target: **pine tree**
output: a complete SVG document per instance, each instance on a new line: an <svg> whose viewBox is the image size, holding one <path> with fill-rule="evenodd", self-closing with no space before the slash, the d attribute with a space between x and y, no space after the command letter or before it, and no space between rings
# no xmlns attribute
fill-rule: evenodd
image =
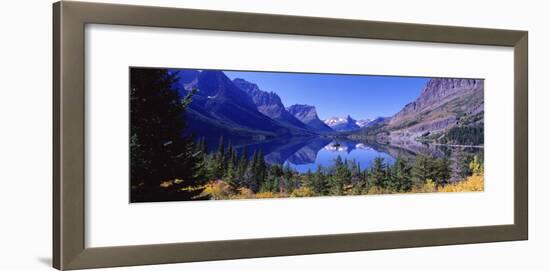
<svg viewBox="0 0 550 271"><path fill-rule="evenodd" d="M370 172L369 181L370 181L369 186L373 186L384 187L384 183L386 179L386 174L384 162L384 158L380 157L376 157L373 162Z"/></svg>
<svg viewBox="0 0 550 271"><path fill-rule="evenodd" d="M465 178L472 175L471 169L470 168L470 164L474 156L468 153L463 150L458 150L456 156L457 156L456 160L456 164L458 171L458 176L462 178Z"/></svg>
<svg viewBox="0 0 550 271"><path fill-rule="evenodd" d="M248 149L246 145L242 148L241 158L238 164L238 171L237 176L240 181L239 186L246 186L245 177L245 173L247 170L249 162L248 153Z"/></svg>
<svg viewBox="0 0 550 271"><path fill-rule="evenodd" d="M257 191L260 184L266 179L267 175L267 164L266 164L264 155L262 151L263 150L260 150L258 156L258 166L257 164L258 170L258 177L257 186L255 191Z"/></svg>
<svg viewBox="0 0 550 271"><path fill-rule="evenodd" d="M325 175L323 173L323 167L319 165L318 165L317 169L313 177L313 189L316 194L321 195L327 195L328 193L328 182Z"/></svg>
<svg viewBox="0 0 550 271"><path fill-rule="evenodd" d="M352 188L351 193L354 195L360 195L364 193L366 188L365 177L364 179L365 174L361 171L361 167L359 163L354 160L352 166L351 170L352 174Z"/></svg>
<svg viewBox="0 0 550 271"><path fill-rule="evenodd" d="M174 86L177 79L177 72L170 72L164 69L131 68L130 73L130 153L131 202L186 200L197 198L201 191L206 178L202 175L202 154L198 151L193 138L189 136L184 136L186 125L184 115L186 107L190 104L195 91L190 91L183 100ZM167 181L171 181L170 185L160 186Z"/></svg>
<svg viewBox="0 0 550 271"><path fill-rule="evenodd" d="M389 182L387 188L397 192L403 192L410 191L412 187L411 169L403 158L397 157L393 165L390 170L391 174L390 175Z"/></svg>
<svg viewBox="0 0 550 271"><path fill-rule="evenodd" d="M238 183L236 179L237 172L235 167L233 163L228 163L228 165L223 176L223 181L227 183L235 189L238 188Z"/></svg>
<svg viewBox="0 0 550 271"><path fill-rule="evenodd" d="M450 160L446 157L443 158L438 160L434 162L434 173L435 177L434 180L436 183L436 185L441 185L446 184L449 180L451 176L451 165Z"/></svg>
<svg viewBox="0 0 550 271"><path fill-rule="evenodd" d="M200 146L199 148L201 152L205 155L209 154L208 153L208 148L207 146L205 137L201 137L203 138L200 140L199 146Z"/></svg>
<svg viewBox="0 0 550 271"><path fill-rule="evenodd" d="M282 190L282 186L281 179L283 175L283 169L281 165L280 164L276 164L269 167L269 177L271 180L271 192L276 192L274 193L281 192Z"/></svg>
<svg viewBox="0 0 550 271"><path fill-rule="evenodd" d="M225 147L223 134L221 137L220 135L218 146L218 157L223 158L225 155Z"/></svg>
<svg viewBox="0 0 550 271"><path fill-rule="evenodd" d="M416 155L413 167L411 171L412 178L415 185L423 185L426 181L430 179L433 181L432 169L430 159L427 157L423 155Z"/></svg>
<svg viewBox="0 0 550 271"><path fill-rule="evenodd" d="M229 141L228 144L227 151L225 155L225 160L227 164L228 165L233 162L233 151L234 153L233 147L231 143L231 141Z"/></svg>
<svg viewBox="0 0 550 271"><path fill-rule="evenodd" d="M237 151L233 151L231 158L231 163L234 167L237 173L238 173L239 162L238 153Z"/></svg>
<svg viewBox="0 0 550 271"><path fill-rule="evenodd" d="M246 172L245 173L244 182L246 187L254 191L256 191L259 189L260 185L258 181L260 177L261 174L260 169L261 168L260 161L260 151L256 150L254 150L253 157L251 162Z"/></svg>
<svg viewBox="0 0 550 271"><path fill-rule="evenodd" d="M362 194L366 194L368 191L370 187L369 180L369 176L368 178L369 173L367 169L365 169L362 174L362 183L364 187L363 186Z"/></svg>
<svg viewBox="0 0 550 271"><path fill-rule="evenodd" d="M471 171L473 175L478 176L484 175L483 174L484 170L483 161L478 157L480 156L475 155L469 166Z"/></svg>
<svg viewBox="0 0 550 271"><path fill-rule="evenodd" d="M297 184L294 179L294 173L289 163L287 163L284 165L283 172L283 178L285 182L285 184L286 192L290 194L296 187L297 189Z"/></svg>
<svg viewBox="0 0 550 271"><path fill-rule="evenodd" d="M309 168L305 174L304 180L302 186L304 186L313 189L314 180L313 175L311 169L310 170Z"/></svg>
<svg viewBox="0 0 550 271"><path fill-rule="evenodd" d="M351 178L351 173L348 168L347 164L345 164L341 157L340 158L339 154L335 160L334 169L334 173L330 181L330 194L335 195L344 195L344 185L348 183Z"/></svg>
<svg viewBox="0 0 550 271"><path fill-rule="evenodd" d="M225 150L224 137L220 135L218 146L218 150L216 156L216 164L214 170L214 174L217 179L223 177L225 170L226 165L225 164Z"/></svg>

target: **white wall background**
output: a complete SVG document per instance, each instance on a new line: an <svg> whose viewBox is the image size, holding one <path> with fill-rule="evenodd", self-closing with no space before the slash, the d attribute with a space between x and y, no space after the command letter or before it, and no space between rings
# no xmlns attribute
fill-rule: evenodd
<svg viewBox="0 0 550 271"><path fill-rule="evenodd" d="M318 270L363 270L370 268L377 270L467 270L471 269L502 270L548 270L550 265L546 259L550 237L550 219L548 213L550 184L545 173L545 154L550 152L549 145L546 141L548 130L546 119L550 112L547 84L550 41L548 10L545 1L482 1L466 0L449 2L416 0L353 1L257 0L208 1L204 0L104 0L100 2L110 2L269 13L376 20L529 30L530 114L530 241L514 242L346 253L165 265L114 269L113 270ZM5 2L0 11L0 25L2 37L0 44L0 170L0 261L0 270L50 270L51 260L51 29L51 1L37 0Z"/></svg>

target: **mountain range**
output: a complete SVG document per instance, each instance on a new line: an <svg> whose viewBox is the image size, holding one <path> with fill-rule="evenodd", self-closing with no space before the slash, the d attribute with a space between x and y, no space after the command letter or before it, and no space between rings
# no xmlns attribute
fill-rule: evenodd
<svg viewBox="0 0 550 271"><path fill-rule="evenodd" d="M235 78L232 83L245 92L250 96L258 111L268 117L289 128L307 131L310 130L308 126L287 111L282 102L280 97L276 93L272 92L263 91L255 84L239 78Z"/></svg>
<svg viewBox="0 0 550 271"><path fill-rule="evenodd" d="M197 93L193 97L191 103L186 111L186 115L189 131L198 135L215 137L224 136L240 138L252 138L261 139L285 136L308 136L334 132L331 128L325 125L317 116L315 107L307 105L307 112L296 110L291 112L286 109L277 93L261 90L257 85L242 79L230 80L222 71L210 70L181 70L178 75L179 79L176 85L182 98L192 89L196 89ZM299 105L296 109L305 105Z"/></svg>
<svg viewBox="0 0 550 271"><path fill-rule="evenodd" d="M204 135L233 135L239 137L248 137L253 136L261 138L280 135L281 134L291 134L293 131L289 128L282 125L276 121L258 112L257 108L252 99L248 94L233 84L231 80L221 71L203 71L198 73L186 70L180 73L180 96L186 95L189 90L196 89L199 91L194 95L191 103L186 111L186 116L189 130L197 134Z"/></svg>
<svg viewBox="0 0 550 271"><path fill-rule="evenodd" d="M186 111L188 131L203 136L218 138L222 136L247 139L261 139L294 136L336 135L340 136L373 138L378 142L394 144L406 141L417 141L422 140L439 142L453 140L449 135L449 131L454 128L464 129L454 133L460 136L470 133L469 127L482 127L484 110L483 93L484 81L479 79L467 79L435 78L430 80L422 90L418 98L406 105L391 117L379 117L372 120L368 119L356 120L349 115L345 117L332 117L323 121L319 117L315 105L297 104L285 107L281 98L276 93L263 90L256 84L240 78L232 80L225 75L223 71L209 70L181 70L178 75L179 79L176 86L182 97L193 89L198 89Z"/></svg>
<svg viewBox="0 0 550 271"><path fill-rule="evenodd" d="M336 131L352 131L367 127L371 125L372 123L373 125L372 120L368 119L357 120L353 119L349 114L348 116L344 118L340 117L332 117L325 120L324 123Z"/></svg>
<svg viewBox="0 0 550 271"><path fill-rule="evenodd" d="M351 136L361 136L374 137L377 141L397 145L405 145L416 142L432 142L458 144L483 145L484 104L484 81L480 79L435 78L430 80L422 90L418 98L407 104L399 111L389 118L381 119L375 124L354 134ZM477 138L476 142L472 143L472 138Z"/></svg>

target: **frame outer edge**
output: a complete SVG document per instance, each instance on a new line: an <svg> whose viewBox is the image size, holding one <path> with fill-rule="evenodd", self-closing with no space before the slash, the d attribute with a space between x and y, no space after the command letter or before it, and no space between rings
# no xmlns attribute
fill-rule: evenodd
<svg viewBox="0 0 550 271"><path fill-rule="evenodd" d="M65 2L65 6L69 6L73 9L82 11L80 15L82 20L89 23L137 26L179 28L185 23L185 28L192 29L283 34L330 37L379 39L383 40L429 42L503 46L513 46L522 35L521 31L501 29L478 28L454 26L405 23L316 17L223 11L149 6L110 4L103 4L88 2L72 2Z"/></svg>
<svg viewBox="0 0 550 271"><path fill-rule="evenodd" d="M53 75L52 81L53 87L52 99L53 105L53 130L52 141L53 167L53 198L53 206L52 233L53 237L52 248L52 266L57 269L61 269L61 220L60 211L62 199L60 197L60 105L59 101L60 97L60 66L61 51L60 44L61 34L60 23L61 17L60 15L61 3L57 2L52 5L53 17L53 26L52 31L53 37L52 41L53 57L52 61Z"/></svg>
<svg viewBox="0 0 550 271"><path fill-rule="evenodd" d="M85 82L84 73L85 61L84 24L81 20L81 15L77 2L73 3L61 1L54 4L54 22L58 24L55 28L57 34L54 38L54 45L57 51L55 62L58 66L54 71L57 84L54 94L57 108L54 116L58 124L54 127L56 133L55 138L57 146L55 151L54 170L57 174L54 189L57 197L54 208L58 215L54 224L57 237L54 253L54 267L63 270L73 269L72 264L85 249L85 143L84 86Z"/></svg>
<svg viewBox="0 0 550 271"><path fill-rule="evenodd" d="M518 239L524 240L528 239L528 178L528 32L525 31L514 47L514 126L514 185L514 194L515 202L514 219L518 232Z"/></svg>
<svg viewBox="0 0 550 271"><path fill-rule="evenodd" d="M151 264L310 254L442 245L521 240L527 239L528 224L527 173L527 32L523 31L474 28L305 17L137 6L75 2L58 2L53 5L53 101L54 105L53 114L53 197L53 266L61 270ZM186 28L214 30L343 37L485 45L514 46L514 57L515 125L514 224L475 227L308 236L149 245L93 248L85 248L85 140L85 92L85 37L84 28L87 23Z"/></svg>

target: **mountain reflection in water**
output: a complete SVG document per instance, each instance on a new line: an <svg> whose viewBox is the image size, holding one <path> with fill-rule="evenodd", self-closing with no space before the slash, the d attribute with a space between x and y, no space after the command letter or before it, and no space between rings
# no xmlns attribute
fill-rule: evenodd
<svg viewBox="0 0 550 271"><path fill-rule="evenodd" d="M248 154L251 158L255 151L262 151L265 161L270 164L283 164L288 165L301 173L307 172L308 170L315 171L319 165L325 167L333 165L335 160L338 156L349 161L355 160L360 165L361 169L365 169L369 168L376 157L382 157L386 163L392 165L395 160L395 158L399 156L406 159L413 159L416 155L421 154L442 158L446 157L452 160L455 154L463 152L474 153L482 152L483 148L468 148L430 145L417 142L406 142L399 146L383 144L367 141L355 141L347 139L334 139L326 137L283 137L270 140L247 140L232 138L225 138L225 145L229 141L241 156L242 150L246 145ZM211 139L207 141L210 152L215 152L218 144L218 139Z"/></svg>

